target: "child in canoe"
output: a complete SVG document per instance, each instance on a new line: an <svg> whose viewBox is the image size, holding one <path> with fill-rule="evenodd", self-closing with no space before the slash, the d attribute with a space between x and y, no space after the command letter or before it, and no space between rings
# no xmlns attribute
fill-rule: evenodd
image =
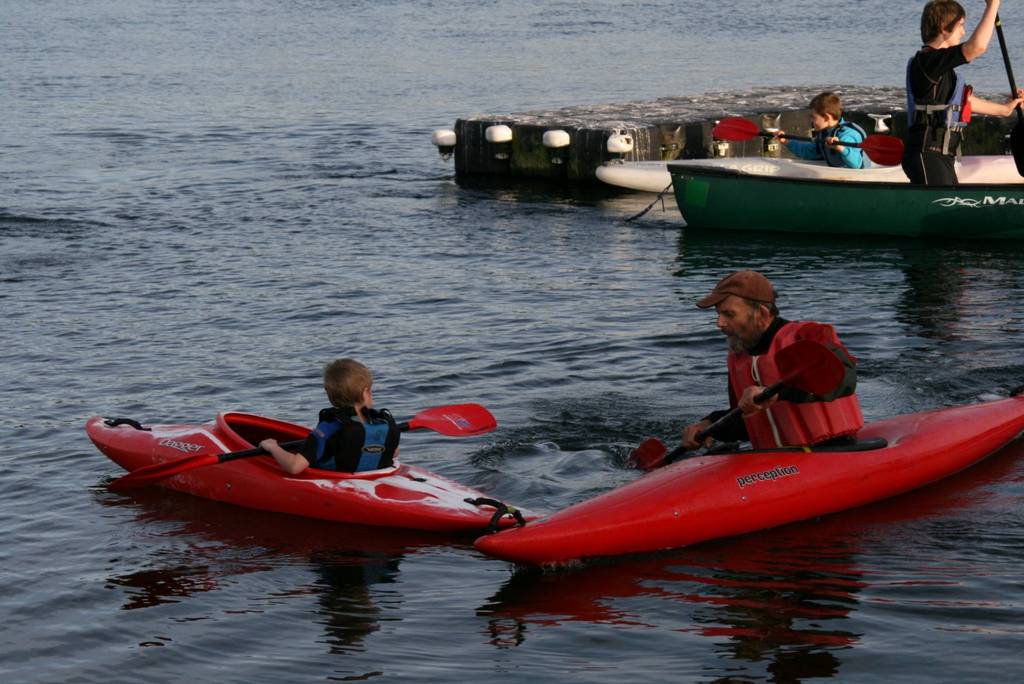
<svg viewBox="0 0 1024 684"><path fill-rule="evenodd" d="M813 142L786 140L784 131L778 131L775 136L785 141L789 150L802 159L826 161L829 166L860 169L870 165L860 148L847 146L841 143L862 143L867 136L866 132L858 125L843 118L843 108L839 96L831 92L824 92L814 97L809 104L811 123L815 133Z"/></svg>
<svg viewBox="0 0 1024 684"><path fill-rule="evenodd" d="M272 438L261 441L260 446L273 456L283 470L294 476L309 467L346 472L360 472L391 467L399 451L400 432L391 414L385 409L373 409L372 374L366 366L352 359L342 358L329 363L324 369L324 387L331 406L320 411L317 426L296 454L285 450Z"/></svg>

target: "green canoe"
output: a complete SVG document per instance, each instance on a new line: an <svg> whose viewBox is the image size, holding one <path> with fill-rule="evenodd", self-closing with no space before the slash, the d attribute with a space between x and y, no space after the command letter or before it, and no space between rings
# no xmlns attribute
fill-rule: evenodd
<svg viewBox="0 0 1024 684"><path fill-rule="evenodd" d="M924 187L910 185L898 168L859 170L838 169L792 160L689 160L668 163L677 202L688 228L722 230L773 231L829 234L985 239L1024 238L1024 180L1013 170L1011 157L995 157L985 160L986 173L967 174L969 178L987 181L964 183L956 187Z"/></svg>

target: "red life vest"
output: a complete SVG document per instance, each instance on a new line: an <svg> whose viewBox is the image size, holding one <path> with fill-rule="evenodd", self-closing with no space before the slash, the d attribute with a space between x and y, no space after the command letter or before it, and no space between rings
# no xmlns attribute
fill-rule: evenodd
<svg viewBox="0 0 1024 684"><path fill-rule="evenodd" d="M752 446L756 449L767 449L784 446L807 446L841 436L855 433L865 424L855 393L832 401L794 402L779 400L772 405L744 419ZM777 352L798 339L810 339L843 349L833 327L812 322L795 321L783 325L777 332L765 354L754 356L744 353L730 352L728 358L729 381L734 395L738 400L748 386L769 386L781 378L775 359Z"/></svg>

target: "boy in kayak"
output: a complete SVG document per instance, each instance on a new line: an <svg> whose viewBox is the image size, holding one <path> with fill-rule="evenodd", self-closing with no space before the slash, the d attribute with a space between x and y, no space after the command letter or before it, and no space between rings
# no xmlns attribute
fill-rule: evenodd
<svg viewBox="0 0 1024 684"><path fill-rule="evenodd" d="M843 119L843 108L839 96L831 92L824 92L814 97L809 104L811 122L814 132L814 142L787 140L784 131L776 131L776 137L786 142L788 149L799 158L810 160L824 160L830 167L863 168L869 164L860 147L845 146L841 143L862 143L868 135L858 124Z"/></svg>
<svg viewBox="0 0 1024 684"><path fill-rule="evenodd" d="M699 308L715 308L718 315L717 327L727 338L729 352L727 361L730 406L742 408L742 418L727 422L704 441L709 447L715 438L722 441L750 441L754 449L853 441L853 436L864 424L858 400L854 393L856 385L855 360L842 345L832 326L809 321L787 321L779 315L774 288L765 276L755 271L740 271L723 278L710 294L697 302ZM774 359L778 351L797 340L811 340L822 344L839 358L846 370L845 376L834 392L820 397L787 387L763 404L753 400L782 376ZM713 412L700 421L683 429L682 446L687 449L699 448L695 435L729 412L724 410Z"/></svg>
<svg viewBox="0 0 1024 684"><path fill-rule="evenodd" d="M399 451L400 432L391 414L385 409L373 409L372 374L366 366L352 359L342 358L329 363L324 369L324 388L332 407L320 410L317 428L306 438L298 453L286 451L272 438L261 441L260 446L273 456L283 470L290 474L297 474L309 467L346 472L360 472L391 467Z"/></svg>
<svg viewBox="0 0 1024 684"><path fill-rule="evenodd" d="M965 10L956 0L932 0L923 8L921 19L922 48L908 61L906 69L907 113L908 130L902 166L911 183L932 186L953 186L958 183L954 165L971 112L999 116L1009 116L1024 101L1021 90L1003 105L977 97L954 68L973 61L987 50L994 28L1000 0L986 0L986 10L968 41L961 42L965 35Z"/></svg>

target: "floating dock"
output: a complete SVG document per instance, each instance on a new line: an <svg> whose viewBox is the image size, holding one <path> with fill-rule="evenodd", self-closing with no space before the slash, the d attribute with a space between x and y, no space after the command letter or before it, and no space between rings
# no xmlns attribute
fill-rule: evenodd
<svg viewBox="0 0 1024 684"><path fill-rule="evenodd" d="M596 183L595 169L608 161L664 161L710 157L792 156L776 141L760 138L744 142L714 141L710 132L718 120L729 117L746 117L764 129L780 128L798 136L810 134L807 105L817 93L835 91L843 100L846 118L864 127L870 133L889 133L902 137L906 131L904 89L848 86L823 86L796 88L765 88L619 104L585 105L554 110L503 115L476 116L457 120L453 129L436 130L431 138L443 156L453 158L457 177L492 176L560 182ZM963 146L964 155L1007 154L1009 132L1017 120L975 116L969 124Z"/></svg>

